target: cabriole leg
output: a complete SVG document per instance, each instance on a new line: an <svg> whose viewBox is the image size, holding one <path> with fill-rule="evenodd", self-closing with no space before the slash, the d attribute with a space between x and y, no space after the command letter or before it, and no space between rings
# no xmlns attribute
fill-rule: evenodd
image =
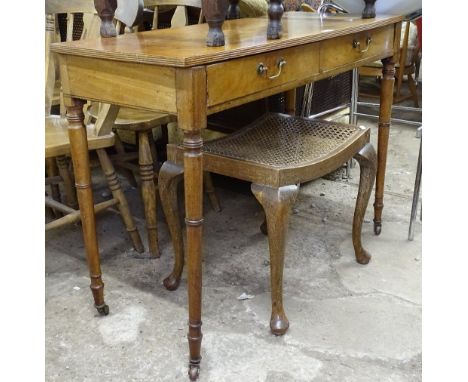
<svg viewBox="0 0 468 382"><path fill-rule="evenodd" d="M276 335L283 335L287 330L289 326L289 322L284 311L282 287L284 260L284 256L288 226L288 222L292 206L296 199L299 189L298 185L292 185L275 188L263 185L256 184L252 184L251 189L253 193L262 206L265 212L268 229L268 235L270 255L271 287L272 310L270 324L271 332Z"/></svg>
<svg viewBox="0 0 468 382"><path fill-rule="evenodd" d="M368 142L355 156L355 158L358 162L360 166L360 178L358 194L354 214L352 234L353 245L355 252L356 261L361 264L367 264L370 260L371 256L362 246L361 237L362 229L362 225L374 183L376 171L377 160L376 153L372 145Z"/></svg>
<svg viewBox="0 0 468 382"><path fill-rule="evenodd" d="M170 275L164 279L164 286L169 290L175 290L178 288L184 265L184 254L182 230L179 218L179 211L177 193L177 189L178 185L182 179L184 170L183 167L167 160L160 169L158 182L159 186L159 193L163 210L171 237L174 250L174 266Z"/></svg>

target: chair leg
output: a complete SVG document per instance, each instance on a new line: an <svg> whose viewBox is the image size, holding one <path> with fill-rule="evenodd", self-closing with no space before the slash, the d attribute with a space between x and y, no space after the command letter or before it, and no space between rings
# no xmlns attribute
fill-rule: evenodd
<svg viewBox="0 0 468 382"><path fill-rule="evenodd" d="M174 250L174 266L170 275L164 279L164 286L169 290L175 290L178 288L184 265L184 247L181 224L180 223L177 193L178 184L183 180L183 175L184 171L183 167L167 160L160 169L158 182L159 186L159 193L163 210L168 226Z"/></svg>
<svg viewBox="0 0 468 382"><path fill-rule="evenodd" d="M409 89L411 93L415 108L419 108L419 103L415 81L412 76L412 74L409 74L407 75L408 79L408 83Z"/></svg>
<svg viewBox="0 0 468 382"><path fill-rule="evenodd" d="M50 158L46 158L46 168L47 176L51 177L56 176L58 175L57 166L54 156ZM59 185L57 184L52 184L50 185L51 191L51 195L53 199L59 202L61 202L61 198ZM63 216L59 211L53 210L54 214L56 218L59 218Z"/></svg>
<svg viewBox="0 0 468 382"><path fill-rule="evenodd" d="M395 99L396 100L400 98L401 89L403 81L403 74L404 72L402 67L395 68L396 70L396 76L395 74L396 80Z"/></svg>
<svg viewBox="0 0 468 382"><path fill-rule="evenodd" d="M116 174L113 166L109 158L105 149L96 150L99 158L100 163L106 177L108 185L114 198L119 201L117 205L123 220L124 224L132 242L135 250L140 253L144 252L144 248L139 234L130 211L126 198L121 188L120 182Z"/></svg>
<svg viewBox="0 0 468 382"><path fill-rule="evenodd" d="M204 189L206 193L207 193L211 204L214 211L219 212L221 211L221 209L218 198L216 194L211 175L212 174L208 172L204 172L203 176L204 184Z"/></svg>
<svg viewBox="0 0 468 382"><path fill-rule="evenodd" d="M127 168L119 167L119 172L123 173L122 174L127 180L132 187L137 188L137 182L134 174L131 170ZM122 156L126 153L122 142L120 138L116 132L115 135L115 140L114 147L118 156Z"/></svg>
<svg viewBox="0 0 468 382"><path fill-rule="evenodd" d="M142 198L143 200L148 238L149 250L152 257L159 258L160 254L158 245L156 199L156 188L154 182L153 162L149 139L150 139L149 135L152 131L143 131L138 132L139 152L139 160Z"/></svg>
<svg viewBox="0 0 468 382"><path fill-rule="evenodd" d="M414 239L414 224L416 220L418 202L419 200L420 190L422 171L422 140L420 143L419 155L418 158L414 189L412 206L410 218L410 222L408 236L408 240L411 241ZM422 215L422 205L421 207L421 217Z"/></svg>
<svg viewBox="0 0 468 382"><path fill-rule="evenodd" d="M369 142L353 157L359 162L360 168L360 178L358 194L355 209L353 222L352 237L356 260L359 264L367 264L370 260L371 256L362 246L361 237L362 225L366 210L375 180L377 161L377 156L374 148Z"/></svg>
<svg viewBox="0 0 468 382"><path fill-rule="evenodd" d="M251 187L252 192L263 207L266 217L268 229L268 235L270 255L271 288L272 310L270 322L270 328L272 333L276 335L283 335L287 330L289 326L289 322L284 311L283 302L282 284L283 274L285 245L288 227L288 222L292 206L296 199L299 189L299 185L292 185L275 188L263 185L256 184L252 184Z"/></svg>
<svg viewBox="0 0 468 382"><path fill-rule="evenodd" d="M149 141L150 149L153 161L154 176L154 180L156 185L158 184L158 175L159 169L158 154L155 141L154 142L153 131L154 130L150 129L148 131L149 137Z"/></svg>
<svg viewBox="0 0 468 382"><path fill-rule="evenodd" d="M67 200L66 204L70 207L74 209L78 209L78 204L76 196L76 192L72 178L69 168L68 159L64 156L60 156L56 158L59 174L63 181L65 195Z"/></svg>

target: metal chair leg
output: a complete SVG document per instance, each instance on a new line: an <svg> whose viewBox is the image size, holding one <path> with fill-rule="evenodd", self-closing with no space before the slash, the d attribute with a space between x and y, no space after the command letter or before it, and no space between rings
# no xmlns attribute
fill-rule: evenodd
<svg viewBox="0 0 468 382"><path fill-rule="evenodd" d="M421 139L419 152L417 168L415 181L415 185L413 194L413 198L411 214L410 221L408 237L408 240L411 241L414 239L414 224L416 220L418 201L419 201L422 169L422 139ZM421 208L421 215L422 213L422 206Z"/></svg>

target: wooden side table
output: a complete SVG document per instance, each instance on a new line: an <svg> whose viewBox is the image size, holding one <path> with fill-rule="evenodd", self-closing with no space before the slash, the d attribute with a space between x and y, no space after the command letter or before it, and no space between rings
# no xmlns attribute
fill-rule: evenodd
<svg viewBox="0 0 468 382"><path fill-rule="evenodd" d="M125 35L109 39L88 40L54 44L52 50L58 54L64 93L69 116L72 153L74 159L80 207L83 215L83 229L91 233L95 228L83 115L78 112L85 99L178 115L179 127L184 130L185 204L186 208L189 315L189 328L188 337L190 352L189 374L191 379L197 379L201 359L202 245L202 228L203 222L202 203L203 167L201 130L207 126L207 115L277 93L290 90L307 83L331 76L380 59L383 63L378 142L378 163L374 221L376 234L380 233L383 202L383 193L393 91L395 56L398 52L402 16L381 16L371 19L362 19L361 15L331 16L322 19L311 13L294 12L283 15L282 39L266 40L267 18L241 19L226 21L224 25L225 46L208 48L205 43L208 28L206 24ZM85 244L89 255L99 264L97 241L91 240ZM93 289L102 296L103 290L100 271L93 274Z"/></svg>

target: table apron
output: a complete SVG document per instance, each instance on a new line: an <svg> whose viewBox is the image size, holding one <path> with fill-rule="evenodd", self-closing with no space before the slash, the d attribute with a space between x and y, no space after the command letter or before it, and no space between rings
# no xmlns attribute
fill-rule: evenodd
<svg viewBox="0 0 468 382"><path fill-rule="evenodd" d="M172 114L177 114L176 99L176 68L137 63L132 63L70 55L60 55L59 60L61 68L62 84L64 95L84 99L161 112Z"/></svg>

